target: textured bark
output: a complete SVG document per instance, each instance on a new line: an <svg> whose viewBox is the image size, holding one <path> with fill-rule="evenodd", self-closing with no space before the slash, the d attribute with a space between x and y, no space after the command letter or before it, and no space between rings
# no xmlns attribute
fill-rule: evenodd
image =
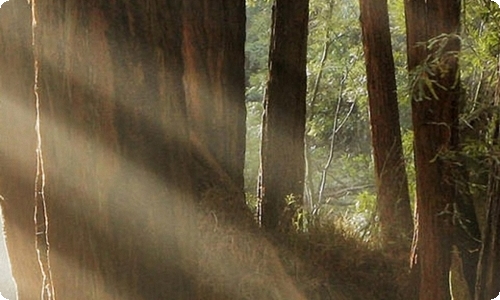
<svg viewBox="0 0 500 300"><path fill-rule="evenodd" d="M50 265L44 260L44 272L50 268L56 297L63 299L237 299L218 290L219 296L197 293L197 288L203 284L198 276L198 257L201 246L197 241L201 233L193 200L213 188L232 192L236 197L225 197L226 202L244 209L243 176L245 125L244 80L245 1L165 1L147 0L142 2L93 0L89 1L59 0L34 1L36 22L34 49L31 45L31 8L25 1L17 0L16 6L6 3L1 12L14 13L0 21L0 66L1 160L0 189L4 198L5 223L15 277L18 282L19 300L40 298L42 283L35 247L35 225L33 221L36 135L33 129L36 115L33 87L36 75L39 104L45 181L43 190L45 202L38 202L39 208L46 204L48 219L48 244L41 238L40 248L44 256L49 249ZM42 299L53 299L46 292Z"/></svg>
<svg viewBox="0 0 500 300"><path fill-rule="evenodd" d="M367 77L373 152L377 186L377 204L382 236L388 249L400 247L409 249L413 227L413 222L410 204L408 185L402 146L394 62L393 58L387 4L387 0L360 0L362 30Z"/></svg>
<svg viewBox="0 0 500 300"><path fill-rule="evenodd" d="M496 298L500 293L500 216L500 186L498 178L500 175L500 167L498 163L494 161L492 168L491 176L489 187L489 195L487 213L487 220L482 248L478 268L478 276L475 297L476 300L487 300Z"/></svg>
<svg viewBox="0 0 500 300"><path fill-rule="evenodd" d="M33 220L34 210L34 200L35 156L36 138L34 128L34 117L35 105L33 93L34 73L33 54L31 44L31 9L27 2L20 0L5 2L0 10L0 161L0 195L4 196L1 202L4 219L4 229L7 234L6 241L12 268L12 272L17 284L18 292L18 299L39 299L42 282L40 270L35 249L35 228Z"/></svg>
<svg viewBox="0 0 500 300"><path fill-rule="evenodd" d="M182 78L181 42L179 34L181 25L175 13L180 11L180 1L149 1L138 4L127 1L46 1L38 4L37 50L39 59L40 97L42 104L42 126L46 166L47 192L52 252L52 269L57 297L64 299L158 299L169 297L183 299L190 298L184 273L180 265L178 227L185 225L175 218L175 211L181 201L189 199L190 193L188 176L189 150L185 132L186 124Z"/></svg>
<svg viewBox="0 0 500 300"><path fill-rule="evenodd" d="M459 88L457 77L458 64L456 56L444 54L442 64L447 67L444 72L437 71L435 76L429 76L443 88L433 84L437 99L427 100L418 100L418 91L412 91L412 114L415 139L415 155L417 178L417 200L416 207L417 229L413 261L420 269L420 300L450 300L449 276L453 230L453 204L456 193L452 176L452 163L441 156L449 150L456 150L458 139L457 132ZM414 71L428 56L436 54L419 44L444 33L457 33L459 28L460 1L452 0L441 1L405 0L405 6L407 22L408 64L410 71ZM444 51L460 51L460 44L458 38L452 38L445 47ZM427 96L432 97L428 88Z"/></svg>
<svg viewBox="0 0 500 300"><path fill-rule="evenodd" d="M306 56L308 25L308 0L298 0L290 1L282 0L276 0L273 7L273 24L269 60L269 67L270 71L264 103L264 109L261 152L260 215L262 225L273 232L280 227L286 231L291 225L291 215L286 212L287 207L286 198L292 195L298 204L302 204L304 185L305 164L304 159L304 143L306 108Z"/></svg>
<svg viewBox="0 0 500 300"><path fill-rule="evenodd" d="M457 262L461 268L466 285L463 289L469 292L471 299L474 297L474 292L476 284L477 269L481 245L481 232L476 213L476 209L473 202L473 197L467 185L463 184L469 182L467 171L464 165L457 163L454 167L454 177L456 181L460 183L459 192L455 201L455 206L453 210L454 216L454 233L453 242L458 252L458 258ZM453 273L453 265L452 270Z"/></svg>
<svg viewBox="0 0 500 300"><path fill-rule="evenodd" d="M486 223L484 229L484 234L477 271L477 279L475 289L475 300L487 300L496 298L500 293L500 179L500 164L497 157L491 157L491 169L489 177L488 190L488 198L486 219ZM493 149L498 149L500 142L500 117L497 113L492 138ZM500 105L500 79L497 83L495 95L495 105ZM498 69L500 72L500 57L498 63ZM492 153L493 156L498 154Z"/></svg>
<svg viewBox="0 0 500 300"><path fill-rule="evenodd" d="M183 6L182 20L183 24L183 58L185 63L184 84L186 95L190 140L194 147L197 172L195 183L199 192L204 193L217 183L228 188L228 192L235 195L237 202L225 203L240 209L245 209L243 190L244 185L243 176L246 123L244 58L245 28L245 0L187 0L182 2Z"/></svg>
<svg viewBox="0 0 500 300"><path fill-rule="evenodd" d="M33 128L35 111L33 103L34 53L38 66L38 90L41 112L41 127L46 179L45 194L48 215L51 267L56 297L65 299L191 299L189 274L179 250L180 245L189 244L189 235L184 234L190 224L182 217L191 195L189 172L190 151L187 136L187 122L182 84L181 27L177 14L180 10L180 1L150 1L134 4L127 1L35 1L37 20L35 50L31 51L30 8L24 3L22 19L14 19L8 32L17 24L26 24L28 32L19 39L22 44L12 42L2 43L6 56L2 55L2 89L13 90L7 100L12 109L2 110L3 115L12 114L12 123L1 127L7 141L19 140L19 144L2 146L7 177L2 179L2 191L6 190L5 220L15 278L18 282L19 300L40 298L41 277L34 246L33 202L34 180L34 170L35 136ZM16 38L7 36L2 25L2 39ZM23 84L12 85L11 78ZM29 107L28 113L17 107ZM20 117L13 113L25 112Z"/></svg>

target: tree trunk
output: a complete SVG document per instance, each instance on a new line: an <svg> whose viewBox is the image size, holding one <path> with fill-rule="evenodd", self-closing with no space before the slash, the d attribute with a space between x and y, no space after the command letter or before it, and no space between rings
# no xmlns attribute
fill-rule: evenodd
<svg viewBox="0 0 500 300"><path fill-rule="evenodd" d="M36 29L35 53L38 58L43 146L45 157L46 195L50 227L51 265L56 295L62 299L163 299L168 297L190 299L188 275L182 265L183 258L180 254L180 239L190 239L179 234L190 224L179 217L180 204L189 201L191 195L189 175L190 148L187 138L184 92L182 88L181 25L177 15L181 7L181 1L150 1L137 4L127 1L86 1L42 1L36 8L38 25Z"/></svg>
<svg viewBox="0 0 500 300"><path fill-rule="evenodd" d="M269 66L270 72L264 104L264 109L261 152L260 215L262 226L272 231L276 231L280 228L287 232L291 226L292 211L287 211L287 197L294 197L295 203L301 205L303 196L305 167L304 156L304 143L306 108L306 59L308 24L308 0L287 1L283 0L276 0L273 7L273 24L269 60Z"/></svg>
<svg viewBox="0 0 500 300"><path fill-rule="evenodd" d="M498 161L497 153L492 152L491 163L491 169L489 177L488 190L488 199L486 221L482 246L477 271L477 277L475 293L475 300L495 299L500 293L500 179L500 164ZM500 116L497 112L494 129L492 136L493 141L492 143L494 151L500 146ZM500 79L498 79L495 95L495 105L500 106ZM500 71L500 57L497 70Z"/></svg>
<svg viewBox="0 0 500 300"><path fill-rule="evenodd" d="M500 220L500 186L498 178L500 175L500 167L497 162L493 162L492 170L490 175L488 207L487 210L487 220L483 242L478 267L478 274L475 298L477 300L487 300L496 298L500 293Z"/></svg>
<svg viewBox="0 0 500 300"><path fill-rule="evenodd" d="M449 276L453 227L453 204L456 192L452 176L452 162L444 156L450 151L456 150L458 143L458 113L459 83L457 77L458 64L456 54L460 49L460 41L455 37L450 35L442 38L434 47L428 48L419 44L442 34L456 34L459 28L460 1L452 0L441 1L435 0L406 0L405 5L407 22L408 48L408 68L416 77L416 88L412 90L412 115L415 140L415 157L417 177L417 201L416 205L417 229L413 261L420 269L420 300L450 300ZM424 66L430 68L431 72L423 69Z"/></svg>
<svg viewBox="0 0 500 300"><path fill-rule="evenodd" d="M399 114L394 62L393 58L387 4L387 0L360 0L361 20L367 76L373 152L377 186L377 202L381 231L384 242L388 250L401 247L405 253L409 250L413 228L413 222L410 204L408 184L403 154L399 118Z"/></svg>
<svg viewBox="0 0 500 300"><path fill-rule="evenodd" d="M244 211L243 174L245 138L244 73L245 1L125 1L65 1L61 0L31 1L36 23L32 33L30 5L18 0L13 0L2 7L0 23L0 66L1 160L0 189L5 200L2 204L13 269L19 290L19 300L39 298L44 284L42 299L54 299L51 287L58 299L216 299L237 299L224 290L216 295L197 293L205 278L197 278L200 251L212 251L208 245L200 245L197 239L207 233L199 229L199 208L194 201L215 189L232 193L222 203L207 203L231 214L233 206ZM38 212L36 224L32 221L35 208Z"/></svg>
<svg viewBox="0 0 500 300"><path fill-rule="evenodd" d="M275 250L264 238L246 227L244 232L223 218L219 212L230 215L241 224L246 220L232 208L245 211L243 198L244 118L244 1L221 1L102 1L47 0L31 2L36 20L33 49L31 43L30 9L26 7L24 19L1 20L1 25L29 24L20 31L19 42L0 44L6 55L0 58L1 90L2 103L1 112L11 124L2 123L2 159L1 190L5 192L5 219L15 275L20 287L20 300L39 298L44 283L42 299L244 299L248 290L256 294L255 299L266 299L272 296L285 299L304 299L285 273ZM10 30L3 27L0 31L2 42ZM32 219L35 204L38 212L36 225ZM267 260L263 267L261 256L254 253L263 253ZM41 268L38 263L37 249L41 255ZM17 108L27 102L26 111ZM249 280L249 275L258 276L258 280ZM36 188L34 175L37 167Z"/></svg>

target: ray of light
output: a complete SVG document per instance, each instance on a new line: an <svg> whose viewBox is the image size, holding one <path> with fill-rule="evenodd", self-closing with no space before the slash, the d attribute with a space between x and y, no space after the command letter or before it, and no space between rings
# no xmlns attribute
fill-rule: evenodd
<svg viewBox="0 0 500 300"><path fill-rule="evenodd" d="M202 280L215 281L233 294L237 294L239 286L247 283L252 290L262 290L268 287L270 281L277 283L277 290L281 292L285 290L289 293L288 299L302 299L299 293L283 271L275 250L269 245L247 245L256 249L268 248L268 255L273 258L271 270L261 267L262 271L257 270L252 266L246 265L245 261L240 259L246 255L236 243L252 237L243 232L233 232L228 228L219 228L214 224L214 228L199 229L193 228L182 219L176 219L168 221L175 226L161 228L161 235L166 239L171 239L176 235L176 228L188 227L192 230L197 230L196 235L205 237L202 251L197 248L199 244L193 244L190 239L183 240L182 253L187 258L203 257L198 268L204 275L208 274L211 278L198 278ZM86 150L91 144L93 149L92 157L100 157L101 169L112 169L117 161L127 164L130 171L137 180L129 185L127 194L131 197L149 198L163 193L169 199L169 194L183 191L171 191L165 194L164 183L153 174L129 161L124 162L122 157L101 145L96 145L96 140L90 140L82 134L74 136L71 140L60 139L60 144L56 148L75 149L82 157L87 155ZM116 207L118 215L122 216L123 224L119 224L131 237L144 235L141 229L130 225L145 211L140 202L123 199L124 204L136 203L136 205L125 205ZM77 180L70 179L73 174L60 174L67 179L64 185L57 188L70 191L75 194L85 194L85 198L98 199L102 197L99 190L89 190L79 184ZM65 124L58 124L52 120L43 120L51 125L45 125L44 128L52 131L44 134L54 136L67 136L67 128ZM22 110L23 108L11 102L6 102L10 112L23 115L22 119L32 123L33 117L31 113ZM73 207L63 207L62 213L75 216L84 213L89 207ZM32 166L27 165L23 157L16 154L20 152L13 152L11 157L21 169L30 170ZM142 246L145 253L161 251L155 248L155 241L151 240ZM151 210L163 212L159 214L170 215L169 206L159 203ZM189 203L175 203L182 206L181 210L189 211L198 218L202 218L194 207L187 207ZM75 269L73 274L89 272L80 268L68 257L64 260ZM99 228L102 224L94 220L94 226L101 231L105 231L105 228ZM263 281L257 281L253 275L258 275L259 271ZM253 238L252 243L261 243L264 241ZM240 278L249 278L248 282L239 282ZM225 235L229 240L225 241ZM263 285L258 287L251 285ZM48 182L52 178L47 178ZM46 201L54 200L50 198Z"/></svg>

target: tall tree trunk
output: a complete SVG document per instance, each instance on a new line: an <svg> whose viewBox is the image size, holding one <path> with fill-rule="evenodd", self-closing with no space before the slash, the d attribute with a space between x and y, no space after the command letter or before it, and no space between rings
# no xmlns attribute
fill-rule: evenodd
<svg viewBox="0 0 500 300"><path fill-rule="evenodd" d="M181 24L178 20L181 1L150 1L143 3L96 1L32 1L36 19L34 53L31 48L30 10L27 6L24 19L14 19L9 31L18 24L28 24L18 43L15 36L7 36L7 27L2 30L7 57L2 52L2 85L12 97L1 98L8 103L2 107L2 114L11 114L14 123L3 127L6 140L19 140L14 152L7 144L3 162L9 178L2 178L2 191L8 185L11 192L6 193L6 226L15 277L18 283L19 299L38 299L42 288L40 269L36 260L33 212L34 178L24 178L25 174L33 177L35 164L29 157L35 157L36 137L33 127L36 113L33 96L33 78L37 78L41 136L44 166L42 170L45 184L39 186L37 196L43 194L45 202L38 202L39 222L40 234L48 233L48 244L42 239L38 245L42 253L43 270L47 275L50 267L55 295L61 299L192 299L188 271L183 264L188 259L180 254L179 246L188 244L189 235L182 234L191 228L184 209L192 195L190 183L190 148L187 136L187 119L182 83ZM13 74L21 84L13 85L8 81ZM51 294L45 293L43 299L52 299ZM48 219L43 221L45 205ZM25 168L19 168L20 162L28 164ZM10 75L6 70L19 70ZM50 266L46 259L50 252Z"/></svg>
<svg viewBox="0 0 500 300"><path fill-rule="evenodd" d="M196 224L199 209L192 200L215 189L231 192L221 210L233 211L228 204L244 211L243 178L245 125L244 76L245 1L166 1L148 0L138 3L131 1L65 1L61 0L31 1L35 26L32 31L30 6L19 0L1 11L12 14L0 20L0 66L1 160L0 189L5 200L2 204L14 273L19 289L19 300L39 298L43 284L53 288L58 299L210 299L213 295L197 294L197 275L200 232ZM50 289L44 289L43 299L55 299ZM237 299L218 292L217 299ZM39 213L35 225L33 218L35 207ZM34 175L38 166L36 192ZM33 130L35 122L39 122L39 130Z"/></svg>
<svg viewBox="0 0 500 300"><path fill-rule="evenodd" d="M488 199L486 221L482 246L477 271L477 277L475 293L475 300L495 299L500 293L500 178L500 164L495 156L497 153L493 152L491 159L491 168L488 186ZM497 110L493 134L493 151L497 150L500 145L500 116ZM500 78L498 78L495 96L495 104L498 108L500 104ZM497 69L500 73L500 56L499 56Z"/></svg>
<svg viewBox="0 0 500 300"><path fill-rule="evenodd" d="M297 204L302 204L305 171L304 152L304 143L306 108L306 65L308 22L308 0L275 0L273 8L273 22L269 60L269 67L270 71L264 106L261 153L260 214L262 225L273 232L281 228L286 231L291 227L291 214L286 212L287 206L287 197L293 196Z"/></svg>
<svg viewBox="0 0 500 300"><path fill-rule="evenodd" d="M189 152L184 95L182 87L181 24L177 15L181 7L181 1L149 1L138 4L127 1L42 1L36 8L37 18L35 53L38 58L43 146L45 157L46 195L49 219L52 271L56 295L63 299L160 299L168 297L183 299L191 298L189 291L189 279L181 265L180 240L190 238L179 235L183 227L190 227L179 219L178 206L190 199Z"/></svg>
<svg viewBox="0 0 500 300"><path fill-rule="evenodd" d="M401 247L408 252L413 228L413 221L410 204L408 185L402 146L394 62L392 52L387 0L360 0L361 20L367 76L373 152L377 186L377 204L382 236L387 249Z"/></svg>
<svg viewBox="0 0 500 300"><path fill-rule="evenodd" d="M454 216L454 231L453 242L457 250L458 259L452 261L451 279L456 278L460 278L460 274L459 269L462 269L463 278L467 285L462 289L470 294L471 300L474 296L474 292L476 284L477 269L481 245L481 232L476 213L476 208L473 202L473 196L469 188L469 177L465 165L458 163L453 166L453 177L457 184L458 193L455 199L453 211ZM460 148L456 150L460 151Z"/></svg>
<svg viewBox="0 0 500 300"><path fill-rule="evenodd" d="M500 216L500 183L498 179L500 175L500 165L493 158L488 194L487 219L484 234L483 243L480 254L480 259L478 265L477 281L475 293L475 300L487 300L496 298L500 293Z"/></svg>
<svg viewBox="0 0 500 300"><path fill-rule="evenodd" d="M417 200L416 207L417 229L413 261L420 269L420 300L450 300L449 276L453 227L453 205L456 191L452 176L452 162L443 157L446 153L457 149L458 141L458 114L459 84L457 75L458 67L456 54L460 49L460 42L458 38L451 35L444 37L430 49L421 44L442 34L457 34L459 27L460 1L452 0L441 1L435 0L406 0L405 5L407 25L408 68L415 75L417 86L412 92L412 113L415 142L415 157L417 177ZM430 68L431 72L423 68Z"/></svg>

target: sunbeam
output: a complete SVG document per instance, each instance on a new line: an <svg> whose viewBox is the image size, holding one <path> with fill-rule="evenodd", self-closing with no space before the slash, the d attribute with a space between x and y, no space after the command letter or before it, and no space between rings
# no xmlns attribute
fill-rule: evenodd
<svg viewBox="0 0 500 300"><path fill-rule="evenodd" d="M218 225L215 216L211 228L195 228L174 214L174 219L169 220L154 237L160 236L167 241L174 239L181 242L182 259L187 265L183 266L186 272L199 271L191 275L198 276L200 282L207 281L221 286L232 294L237 295L240 286L244 285L246 289L254 291L264 290L271 286L278 291L288 293L287 299L303 299L280 265L279 258L271 245L249 233L239 232ZM173 216L169 210L174 207L200 220L206 218L195 207L186 203L173 200L184 196L171 196L183 192L167 190L163 181L150 172L105 147L97 141L88 139L84 134L72 134L70 139L68 132L72 131L67 126L52 119L42 120L45 130L44 135L61 137L57 149L74 149L74 155L58 158L65 161L70 161L76 157L99 160L100 170L111 170L117 165L127 165L127 172L136 180L128 183L121 195L129 199L122 199L124 205L114 207L116 213L124 221L117 225L132 238L143 236L141 247L144 254L159 252L155 239L144 237L143 228L133 225L152 209L160 215ZM85 190L71 174L79 173L78 167L70 167L62 174L57 175L64 179L65 185L57 187L74 195L99 202L103 198L102 189ZM103 213L96 208L67 205L62 202L57 204L57 214L76 217L84 215L98 215ZM55 260L64 260L73 274L90 272L66 255L54 250L51 254ZM21 119L32 122L32 113L8 101L4 107L8 107L10 112L22 115ZM273 264L266 269L262 266L255 266L244 259L247 249L255 249L256 255L254 263L264 259ZM155 198L162 194L167 204L157 201L154 207L148 207L146 211L140 199ZM183 239L177 231L188 227L202 242L193 243L192 239ZM11 152L11 158L20 169L30 168L25 163L24 156ZM89 295L99 295L99 299L105 299L105 287L87 287ZM101 233L106 231L102 223L94 218L89 220L88 226ZM107 178L98 178L102 185L106 185ZM56 199L49 194L47 199L48 203ZM48 176L47 183L55 179ZM88 148L93 149L89 157ZM130 203L137 204L131 207ZM270 282L276 283L270 286Z"/></svg>

